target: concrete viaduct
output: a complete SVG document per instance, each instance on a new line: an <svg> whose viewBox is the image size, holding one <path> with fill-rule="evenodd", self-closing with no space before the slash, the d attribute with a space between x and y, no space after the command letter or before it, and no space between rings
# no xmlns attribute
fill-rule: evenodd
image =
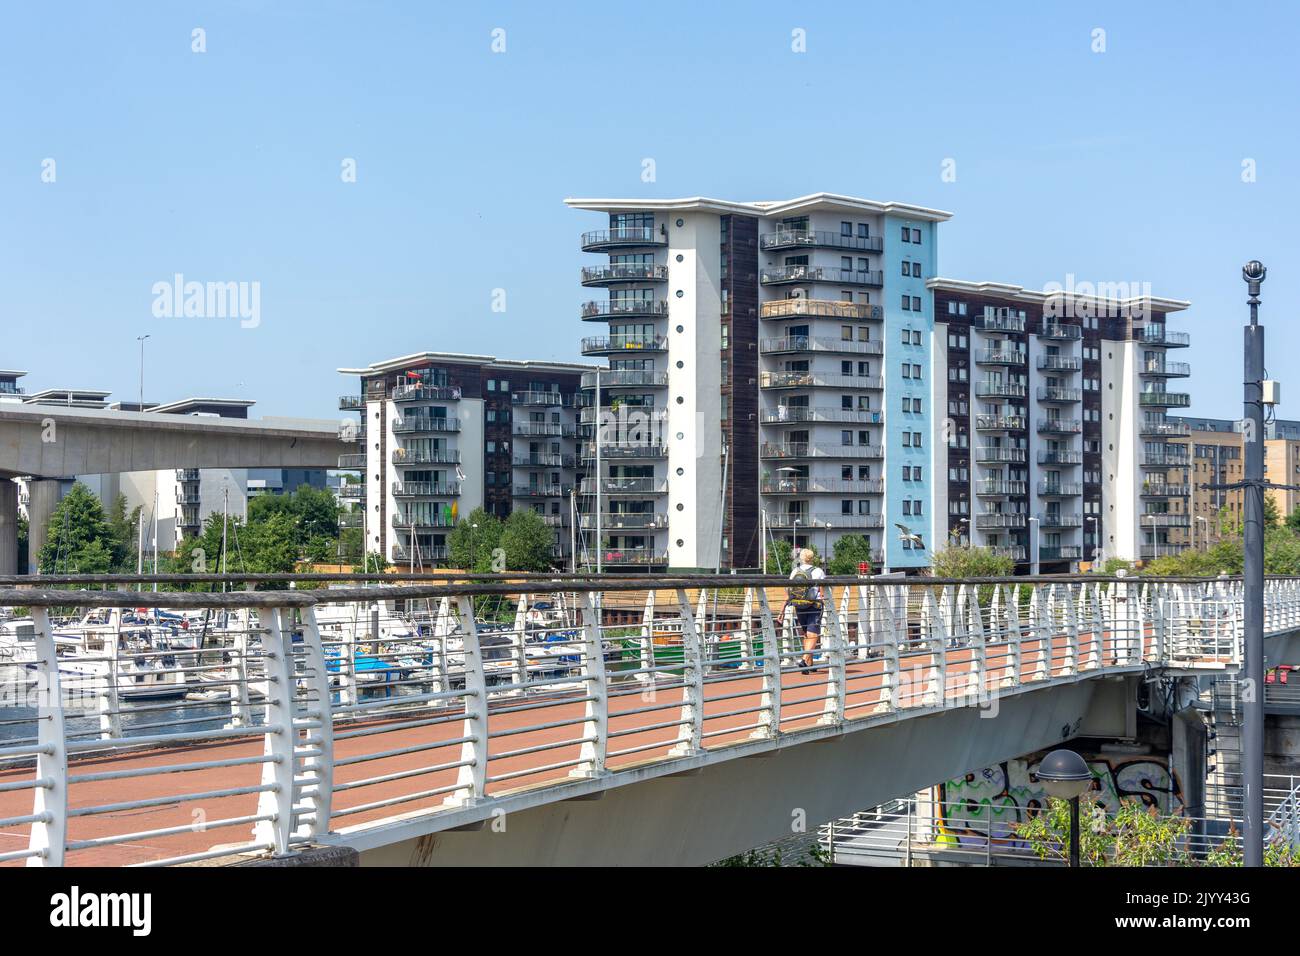
<svg viewBox="0 0 1300 956"><path fill-rule="evenodd" d="M38 405L0 405L0 478L30 477L29 522L29 567L35 567L35 557L45 539L48 520L58 501L60 479L78 475L108 474L176 468L335 468L340 455L356 448L339 440L336 421L269 417L258 420L161 414ZM0 480L0 574L16 574L18 500L16 483Z"/></svg>

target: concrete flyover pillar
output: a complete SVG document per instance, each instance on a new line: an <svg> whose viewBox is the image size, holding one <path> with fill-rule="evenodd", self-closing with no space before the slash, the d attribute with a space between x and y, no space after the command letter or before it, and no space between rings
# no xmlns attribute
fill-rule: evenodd
<svg viewBox="0 0 1300 956"><path fill-rule="evenodd" d="M17 573L18 555L18 484L9 478L0 478L0 575L13 575Z"/></svg>
<svg viewBox="0 0 1300 956"><path fill-rule="evenodd" d="M57 479L32 479L28 481L29 493L28 507L29 529L28 552L28 574L38 573L38 556L48 537L50 519L60 499L61 480Z"/></svg>

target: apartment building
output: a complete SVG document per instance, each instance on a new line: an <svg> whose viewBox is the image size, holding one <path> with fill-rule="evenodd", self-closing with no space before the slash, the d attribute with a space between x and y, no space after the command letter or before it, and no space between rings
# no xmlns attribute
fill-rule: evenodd
<svg viewBox="0 0 1300 956"><path fill-rule="evenodd" d="M608 325L608 334L585 339L584 354L608 357L599 378L600 442L584 443L581 455L612 493L600 496L600 563L607 568L756 568L766 545L778 538L828 550L846 533L867 535L880 565L900 570L928 565L928 555L897 532L896 523L931 541L934 401L932 305L925 283L936 272L938 227L950 214L918 206L821 193L776 203L714 200L568 199L569 207L607 216L605 223L581 236L581 250L606 258L581 270L581 284L600 293L579 310L582 321ZM598 504L594 495L582 496L583 523L591 523ZM595 388L594 372L582 384Z"/></svg>
<svg viewBox="0 0 1300 956"><path fill-rule="evenodd" d="M1215 486L1236 484L1244 479L1244 453L1240 420L1184 417L1176 420L1185 433L1178 439L1189 466L1172 475L1170 479L1183 482L1189 487L1190 525L1171 540L1176 549L1210 546L1234 532L1243 520L1243 498L1240 490ZM1280 485L1300 485L1300 421L1276 420L1265 423L1265 480ZM1266 493L1274 502L1281 516L1290 515L1300 504L1300 492L1288 489L1270 489Z"/></svg>
<svg viewBox="0 0 1300 956"><path fill-rule="evenodd" d="M580 382L595 366L563 363L503 360L490 356L424 352L338 372L360 378L360 391L340 398L340 409L361 415L341 428L341 436L358 444L358 452L341 457L339 468L359 472L362 480L340 487L342 501L359 505L367 551L380 553L396 564L416 567L443 564L448 557L447 536L458 521L480 507L504 519L515 508L531 508L556 530L555 556L558 562L567 558L574 529L571 514L583 468L578 452L578 416L582 408Z"/></svg>
<svg viewBox="0 0 1300 956"><path fill-rule="evenodd" d="M987 546L1029 568L1048 573L1077 569L1079 560L1153 557L1172 546L1171 532L1187 527L1186 484L1171 479L1171 472L1186 463L1186 451L1175 441L1186 429L1166 416L1166 409L1188 406L1190 395L1167 388L1170 382L1191 374L1186 363L1167 360L1168 351L1189 345L1188 335L1167 328L1170 315L1189 306L1184 301L1144 297L1109 299L1033 291L1009 284L934 278L927 283L934 299L936 350L934 376L946 382L936 441L946 445L946 480L936 484L934 508L945 515L945 533L953 540Z"/></svg>

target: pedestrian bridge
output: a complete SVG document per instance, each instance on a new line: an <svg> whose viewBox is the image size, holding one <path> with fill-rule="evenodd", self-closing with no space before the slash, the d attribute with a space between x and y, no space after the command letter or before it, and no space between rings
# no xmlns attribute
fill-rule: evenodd
<svg viewBox="0 0 1300 956"><path fill-rule="evenodd" d="M227 593L35 590L0 590L0 604L31 609L26 639L0 646L0 865L158 865L316 853L320 847L351 847L363 864L704 864L979 768L1080 736L1133 736L1137 684L1150 671L1187 675L1232 673L1241 665L1241 582L1089 578L982 581L828 579L822 646L812 673L797 665L801 646L777 579L732 577L655 579L602 577L357 586ZM1268 581L1265 630L1273 647L1300 629L1300 580ZM60 624L59 615L99 608L98 617ZM188 618L149 616L161 606Z"/></svg>

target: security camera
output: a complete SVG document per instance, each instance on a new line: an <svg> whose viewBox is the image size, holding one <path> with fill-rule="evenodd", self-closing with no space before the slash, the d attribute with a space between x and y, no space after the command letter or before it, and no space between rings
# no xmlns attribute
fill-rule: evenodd
<svg viewBox="0 0 1300 956"><path fill-rule="evenodd" d="M1266 276L1266 268L1259 260L1251 260L1243 266L1242 273L1244 280L1250 282L1259 282L1264 280Z"/></svg>

